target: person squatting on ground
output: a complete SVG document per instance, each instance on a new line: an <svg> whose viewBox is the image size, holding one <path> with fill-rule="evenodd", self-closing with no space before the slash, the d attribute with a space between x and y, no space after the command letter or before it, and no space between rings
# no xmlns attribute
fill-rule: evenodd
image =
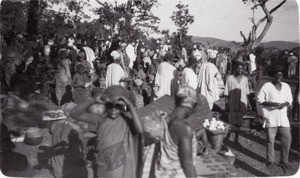
<svg viewBox="0 0 300 178"><path fill-rule="evenodd" d="M143 132L143 127L134 107L130 100L129 92L124 88L120 86L111 86L106 89L103 94L85 102L75 108L71 113L71 117L78 120L94 124L98 127L97 132L97 143L96 149L97 153L96 160L96 177L116 177L133 178L138 177L139 167L137 152L138 136ZM106 113L101 115L90 113L85 113L88 107L97 103L105 103ZM132 117L125 116L124 113L127 108L130 112Z"/></svg>
<svg viewBox="0 0 300 178"><path fill-rule="evenodd" d="M274 66L272 71L273 81L265 83L262 87L258 95L258 102L262 105L262 109L263 115L265 119L263 126L267 128L267 166L271 169L273 168L276 160L275 155L275 137L278 131L280 133L281 147L281 161L279 165L285 170L291 167L288 161L289 153L290 148L292 139L289 120L287 114L287 109L291 107L293 99L290 86L286 83L282 81L284 69L282 66Z"/></svg>

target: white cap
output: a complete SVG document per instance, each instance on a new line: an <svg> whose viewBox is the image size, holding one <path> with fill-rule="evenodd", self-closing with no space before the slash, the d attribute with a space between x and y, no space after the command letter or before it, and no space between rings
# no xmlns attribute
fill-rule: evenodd
<svg viewBox="0 0 300 178"><path fill-rule="evenodd" d="M126 43L122 43L121 46L123 48L124 48L128 45Z"/></svg>

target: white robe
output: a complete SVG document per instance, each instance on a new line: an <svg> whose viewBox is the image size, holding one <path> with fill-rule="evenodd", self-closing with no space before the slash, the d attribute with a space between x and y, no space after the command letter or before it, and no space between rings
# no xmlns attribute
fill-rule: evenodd
<svg viewBox="0 0 300 178"><path fill-rule="evenodd" d="M200 51L197 49L193 51L193 55L197 60L198 62L200 60L202 56L201 55Z"/></svg>
<svg viewBox="0 0 300 178"><path fill-rule="evenodd" d="M217 50L209 49L207 50L208 54L208 57L211 59L213 59L217 57L218 51Z"/></svg>
<svg viewBox="0 0 300 178"><path fill-rule="evenodd" d="M200 70L198 76L198 86L200 93L201 94L205 96L206 96L207 99L210 107L211 110L215 101L219 100L219 89L217 79L216 77L218 73L218 69L216 67L213 63L208 62L201 65Z"/></svg>
<svg viewBox="0 0 300 178"><path fill-rule="evenodd" d="M172 81L176 75L176 68L169 63L165 62L162 62L159 66L156 74L155 81L155 85L158 86L157 92L156 90L155 93L157 96L157 98L161 97L167 94L170 95L171 95L171 87Z"/></svg>
<svg viewBox="0 0 300 178"><path fill-rule="evenodd" d="M125 50L128 57L130 61L129 62L129 68L132 68L135 60L136 60L136 56L134 46L132 44L128 44Z"/></svg>
<svg viewBox="0 0 300 178"><path fill-rule="evenodd" d="M250 61L251 63L250 62L251 69L251 73L256 70L256 56L255 55L251 53L249 56Z"/></svg>
<svg viewBox="0 0 300 178"><path fill-rule="evenodd" d="M183 47L181 52L182 58L183 58L185 63L189 62L188 61L188 59L187 50Z"/></svg>
<svg viewBox="0 0 300 178"><path fill-rule="evenodd" d="M94 51L90 48L88 47L83 47L83 48L85 51L86 55L86 59L91 65L92 69L94 69L93 61L96 59Z"/></svg>
<svg viewBox="0 0 300 178"><path fill-rule="evenodd" d="M120 85L124 87L124 83L120 82L121 79L125 77L125 72L119 64L113 63L109 65L108 64L106 79L106 88L113 85Z"/></svg>
<svg viewBox="0 0 300 178"><path fill-rule="evenodd" d="M182 73L181 81L181 85L186 85L191 87L196 90L197 88L198 81L197 80L197 76L194 71L190 68L184 68L183 72Z"/></svg>

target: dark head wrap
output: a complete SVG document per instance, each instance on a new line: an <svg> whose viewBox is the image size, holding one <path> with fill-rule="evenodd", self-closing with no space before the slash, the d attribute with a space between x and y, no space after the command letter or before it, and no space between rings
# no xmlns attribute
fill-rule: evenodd
<svg viewBox="0 0 300 178"><path fill-rule="evenodd" d="M197 62L198 62L196 58L192 57L190 57L188 62L188 66L191 67L195 66L196 64L197 66Z"/></svg>
<svg viewBox="0 0 300 178"><path fill-rule="evenodd" d="M272 76L276 73L279 72L283 72L284 74L284 67L280 65L276 65L272 67L270 71L270 75Z"/></svg>
<svg viewBox="0 0 300 178"><path fill-rule="evenodd" d="M174 56L170 53L166 53L164 56L164 61L172 61L174 58Z"/></svg>
<svg viewBox="0 0 300 178"><path fill-rule="evenodd" d="M118 102L115 100L118 96L122 96L128 99L129 100L131 100L130 94L124 87L115 85L116 86L111 86L106 89L103 94L101 98L103 101L108 102Z"/></svg>

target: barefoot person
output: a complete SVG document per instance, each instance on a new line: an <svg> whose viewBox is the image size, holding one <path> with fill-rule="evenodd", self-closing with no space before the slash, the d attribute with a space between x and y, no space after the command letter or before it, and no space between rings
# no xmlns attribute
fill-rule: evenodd
<svg viewBox="0 0 300 178"><path fill-rule="evenodd" d="M228 115L229 123L230 124L239 126L242 124L243 116L247 111L247 106L249 106L248 96L250 93L248 79L247 77L243 75L244 70L243 68L243 64L238 62L236 65L236 69L234 74L229 76L226 81L225 89L224 93L225 97L225 103L227 108L228 105L229 113L229 117Z"/></svg>
<svg viewBox="0 0 300 178"><path fill-rule="evenodd" d="M165 119L164 137L158 146L158 148L154 154L155 168L155 177L197 177L195 168L193 160L196 155L196 150L197 142L193 130L186 120L191 114L192 109L196 106L197 102L197 98L195 90L188 86L180 86L176 94L175 101L175 107L171 114Z"/></svg>
<svg viewBox="0 0 300 178"><path fill-rule="evenodd" d="M291 133L289 120L287 114L287 108L291 106L293 100L290 86L286 83L281 81L283 77L283 73L284 69L282 66L275 66L272 71L272 75L275 79L271 82L268 82L263 85L258 95L258 101L262 106L263 115L265 118L264 126L267 128L267 158L268 162L267 165L270 169L274 167L275 159L275 148L274 150L275 142L275 137L278 131L280 133L281 147L281 160L280 164L284 170L290 167L288 160L292 137L291 138Z"/></svg>

